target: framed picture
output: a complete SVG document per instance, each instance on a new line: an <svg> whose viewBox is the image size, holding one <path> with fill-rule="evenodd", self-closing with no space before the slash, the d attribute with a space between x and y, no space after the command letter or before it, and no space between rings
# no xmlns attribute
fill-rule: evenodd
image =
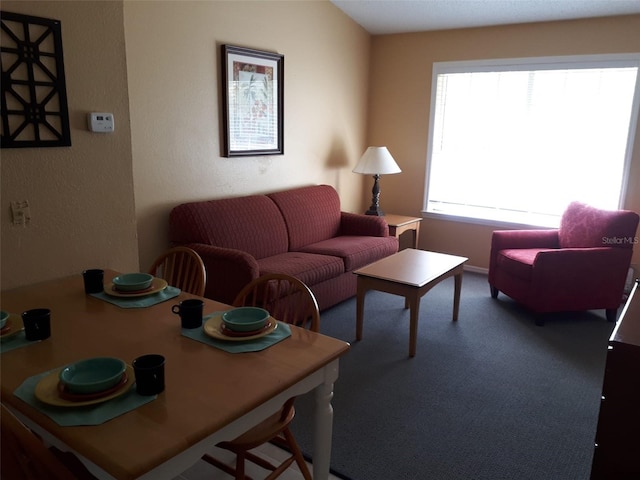
<svg viewBox="0 0 640 480"><path fill-rule="evenodd" d="M228 45L222 45L222 68L223 80L222 84L223 122L223 155L227 157L284 154L283 132L284 128L284 102L283 98L284 88L284 55Z"/></svg>

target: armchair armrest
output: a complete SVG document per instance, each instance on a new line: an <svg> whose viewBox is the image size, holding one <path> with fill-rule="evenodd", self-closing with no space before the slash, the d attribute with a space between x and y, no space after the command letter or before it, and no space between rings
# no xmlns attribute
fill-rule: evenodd
<svg viewBox="0 0 640 480"><path fill-rule="evenodd" d="M207 273L207 281L204 296L224 303L232 304L238 292L248 283L259 276L259 269L256 259L248 253L238 250L197 243L184 245L198 252L202 259Z"/></svg>
<svg viewBox="0 0 640 480"><path fill-rule="evenodd" d="M499 251L505 249L518 249L541 248L559 248L559 242L558 229L552 229L548 230L513 230L493 231L491 246L492 251Z"/></svg>
<svg viewBox="0 0 640 480"><path fill-rule="evenodd" d="M546 298L546 301L554 301L554 296L569 297L577 299L584 299L585 308L594 308L589 306L597 298L596 304L601 303L609 308L617 308L621 301L628 268L632 254L631 250L609 247L595 247L593 248L568 248L553 250L547 250L539 252L534 260L532 274L532 290L534 295L544 292L539 298Z"/></svg>
<svg viewBox="0 0 640 480"><path fill-rule="evenodd" d="M368 236L385 237L389 235L388 225L387 224L383 217L345 212L341 212L340 235L359 236Z"/></svg>

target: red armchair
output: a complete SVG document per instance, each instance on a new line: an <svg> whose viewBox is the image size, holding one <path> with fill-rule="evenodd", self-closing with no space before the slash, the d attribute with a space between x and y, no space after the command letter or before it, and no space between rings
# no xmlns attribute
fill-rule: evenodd
<svg viewBox="0 0 640 480"><path fill-rule="evenodd" d="M497 298L499 290L536 313L536 325L544 324L543 313L554 312L605 309L607 321L615 321L618 308L622 301L624 286L632 255L633 245L639 242L636 233L639 217L635 212L625 210L613 211L602 210L577 202L572 202L564 212L559 229L547 230L517 230L493 231L488 279L492 298Z"/></svg>

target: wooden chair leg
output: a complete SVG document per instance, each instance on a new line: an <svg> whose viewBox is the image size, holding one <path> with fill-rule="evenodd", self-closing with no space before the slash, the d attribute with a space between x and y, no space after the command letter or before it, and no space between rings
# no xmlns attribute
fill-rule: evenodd
<svg viewBox="0 0 640 480"><path fill-rule="evenodd" d="M293 434L292 433L289 428L287 428L282 432L291 450L295 460L305 480L312 480L312 477L307 466L306 462L298 445Z"/></svg>

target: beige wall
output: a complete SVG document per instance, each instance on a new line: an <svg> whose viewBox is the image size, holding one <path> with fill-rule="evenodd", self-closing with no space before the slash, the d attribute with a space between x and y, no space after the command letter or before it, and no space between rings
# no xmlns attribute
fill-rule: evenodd
<svg viewBox="0 0 640 480"><path fill-rule="evenodd" d="M177 204L189 201L257 193L308 184L328 183L338 189L344 210L360 210L362 177L350 172L364 149L370 36L327 1L175 2L125 2L125 31L128 69L137 217L141 266L148 266L156 255L167 246L167 220L170 209ZM280 156L225 158L220 155L220 45L225 43L284 54L285 112L285 154Z"/></svg>
<svg viewBox="0 0 640 480"><path fill-rule="evenodd" d="M63 47L72 143L72 147L13 149L2 149L1 154L1 284L2 289L80 272L83 268L103 266L123 270L136 269L138 264L137 238L132 170L132 161L124 38L123 11L121 2L20 2L2 1L2 10L61 20ZM91 134L86 127L86 114L92 111L115 113L115 130L113 134ZM11 225L10 201L29 200L32 220L28 227Z"/></svg>
<svg viewBox="0 0 640 480"><path fill-rule="evenodd" d="M640 15L584 20L395 35L373 36L371 59L372 69L370 88L371 93L368 133L369 144L387 145L402 169L404 173L381 177L381 203L386 211L410 215L420 216L423 202L431 87L431 75L433 62L537 56L640 52ZM487 268L492 227L473 224L430 219L424 219L421 227L420 248L451 253L469 257L469 265ZM629 184L624 207L640 213L640 131L637 131ZM635 247L634 264L640 264L640 248Z"/></svg>
<svg viewBox="0 0 640 480"><path fill-rule="evenodd" d="M73 145L69 148L2 149L2 264L2 289L80 272L85 267L107 267L125 271L145 269L167 245L167 222L170 209L180 202L276 190L299 185L326 183L338 188L344 210L361 210L362 178L350 172L365 147L367 94L370 36L329 2L213 1L52 2L4 1L3 10L61 20ZM220 44L224 43L278 52L285 55L285 155L228 159L220 156L219 85ZM117 130L112 134L92 134L87 131L85 116L88 111L113 111ZM28 228L10 225L9 201L30 200L32 221Z"/></svg>

